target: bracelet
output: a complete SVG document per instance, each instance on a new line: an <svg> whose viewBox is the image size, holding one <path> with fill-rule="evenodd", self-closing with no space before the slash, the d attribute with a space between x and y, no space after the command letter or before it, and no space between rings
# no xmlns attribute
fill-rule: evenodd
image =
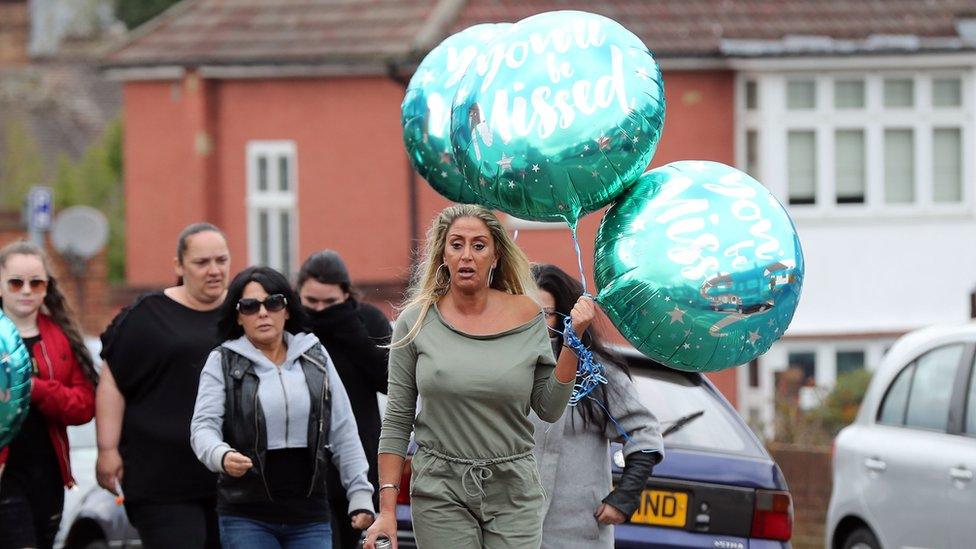
<svg viewBox="0 0 976 549"><path fill-rule="evenodd" d="M398 493L400 489L398 484L388 483L386 484L381 484L378 490L378 493L385 489L395 489Z"/></svg>

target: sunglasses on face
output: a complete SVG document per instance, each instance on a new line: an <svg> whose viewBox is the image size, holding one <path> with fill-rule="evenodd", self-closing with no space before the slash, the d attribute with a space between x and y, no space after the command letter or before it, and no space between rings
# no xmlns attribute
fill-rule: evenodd
<svg viewBox="0 0 976 549"><path fill-rule="evenodd" d="M267 313L273 313L281 311L287 306L287 300L285 296L281 294L273 294L268 296L263 300L259 300L252 298L243 298L238 301L236 308L239 313L246 316L257 314L263 305Z"/></svg>
<svg viewBox="0 0 976 549"><path fill-rule="evenodd" d="M34 293L42 293L47 287L49 281L42 279L35 279L27 280L20 278L9 278L6 282L8 289L12 292L19 292L24 288L25 284L29 286L30 290Z"/></svg>

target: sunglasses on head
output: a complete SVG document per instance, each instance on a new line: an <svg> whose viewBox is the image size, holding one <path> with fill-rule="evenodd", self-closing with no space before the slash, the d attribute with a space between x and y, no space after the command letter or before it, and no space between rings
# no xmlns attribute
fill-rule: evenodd
<svg viewBox="0 0 976 549"><path fill-rule="evenodd" d="M47 289L48 281L44 279L35 279L27 280L20 278L9 278L6 282L8 289L12 292L20 292L27 283L33 293L39 293Z"/></svg>
<svg viewBox="0 0 976 549"><path fill-rule="evenodd" d="M248 316L258 313L262 304L267 312L272 313L282 311L287 305L287 298L282 294L273 294L268 296L263 300L259 300L252 298L243 298L238 301L236 308L239 313L243 315Z"/></svg>

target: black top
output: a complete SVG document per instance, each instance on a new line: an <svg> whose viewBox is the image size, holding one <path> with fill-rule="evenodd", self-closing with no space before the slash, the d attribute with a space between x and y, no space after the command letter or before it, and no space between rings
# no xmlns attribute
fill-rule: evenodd
<svg viewBox="0 0 976 549"><path fill-rule="evenodd" d="M218 498L217 512L221 515L238 516L266 522L293 524L299 524L328 521L330 517L329 505L326 494L322 492L308 496L309 481L312 477L313 464L307 448L289 448L267 451L264 471L271 500L242 503L231 503Z"/></svg>
<svg viewBox="0 0 976 549"><path fill-rule="evenodd" d="M387 373L388 351L380 346L389 345L392 332L390 322L380 310L369 304L349 299L343 303L309 314L312 331L320 340L328 352L347 392L356 421L360 439L366 455L369 466L368 478L374 486L374 505L378 502L377 456L381 422L376 396L376 392L387 393ZM328 488L335 507L342 505L341 513L345 513L345 490L342 486L336 468L330 468L328 475Z"/></svg>
<svg viewBox="0 0 976 549"><path fill-rule="evenodd" d="M57 457L50 435L45 417L36 406L31 406L19 432L10 444L10 455L3 476L23 476L31 478L42 475L53 475L57 480L60 488L61 475ZM34 354L34 347L41 339L40 335L22 339L31 356L34 377L38 374L38 362Z"/></svg>
<svg viewBox="0 0 976 549"><path fill-rule="evenodd" d="M202 368L210 351L220 343L217 336L219 308L211 311L197 311L178 303L160 291L140 296L132 306L123 309L101 336L103 347L101 355L106 362L125 401L125 407L120 444L120 452L124 463L123 489L128 502L173 502L216 496L216 475L210 472L198 461L191 448L189 430Z"/></svg>

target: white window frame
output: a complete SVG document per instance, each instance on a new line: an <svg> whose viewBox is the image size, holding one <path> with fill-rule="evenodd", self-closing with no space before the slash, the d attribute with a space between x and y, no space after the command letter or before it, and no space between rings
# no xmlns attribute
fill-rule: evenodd
<svg viewBox="0 0 976 549"><path fill-rule="evenodd" d="M268 215L268 265L289 277L297 272L298 240L298 214L297 203L299 175L298 170L297 148L295 142L290 140L277 140L273 141L251 140L246 143L246 169L247 189L246 196L248 259L250 265L262 265L259 220L262 211ZM278 185L277 161L269 161L269 188L265 190L258 189L258 159L263 156L270 159L287 158L289 163L287 191L281 191ZM283 264L282 240L280 217L280 213L288 213L290 224L288 228L289 236L288 265Z"/></svg>
<svg viewBox="0 0 976 549"><path fill-rule="evenodd" d="M798 219L943 216L970 216L974 210L974 106L974 69L952 67L912 70L893 68L879 70L846 68L829 71L764 70L756 67L737 73L735 108L737 116L735 141L737 165L744 169L747 162L747 131L756 131L756 178L770 189ZM903 204L887 204L884 197L884 130L908 127L914 131L915 167L915 201ZM845 129L863 130L865 134L865 202L850 204L836 203L834 133ZM933 202L932 161L933 131L940 128L960 128L962 161L961 201L952 203ZM817 164L816 203L811 205L789 204L787 149L787 133L792 130L815 131L817 147ZM883 81L890 78L911 78L915 83L915 107L903 109L883 108ZM865 107L861 109L835 109L833 105L834 81L863 79L865 87ZM786 110L787 82L791 80L814 80L816 84L816 107L812 110ZM931 105L933 80L941 78L959 78L961 85L961 107L936 108ZM755 110L746 110L746 86L749 81L756 82L758 106Z"/></svg>

